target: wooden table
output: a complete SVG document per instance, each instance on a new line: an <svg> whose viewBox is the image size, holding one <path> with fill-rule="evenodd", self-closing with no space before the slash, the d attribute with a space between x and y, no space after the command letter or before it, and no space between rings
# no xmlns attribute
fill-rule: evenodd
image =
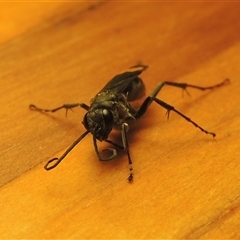
<svg viewBox="0 0 240 240"><path fill-rule="evenodd" d="M92 2L14 3L0 3L1 28L0 49L0 99L1 103L0 130L1 134L0 155L0 203L0 238L102 238L115 239L166 238L187 239L240 238L240 161L239 157L240 109L240 3L134 2L90 1ZM177 88L165 87L158 97L170 104L208 130L217 133L216 139L206 135L173 112L167 122L165 110L156 104L152 104L147 113L140 121L130 125L129 138L135 176L133 184L127 184L128 169L127 156L119 151L118 157L108 162L99 162L95 154L91 135L87 136L66 158L56 169L48 172L42 168L49 159L60 156L84 130L82 122L85 111L79 108L65 116L64 110L51 114L42 114L28 109L30 102L44 108L53 108L66 103L83 102L87 104L110 78L140 61L150 67L141 76L146 84L146 91L148 95L160 81L168 80L204 86L212 85L229 78L231 82L223 87L203 92L189 88L190 97ZM119 133L114 132L111 139L119 140ZM99 143L101 150L109 144Z"/></svg>

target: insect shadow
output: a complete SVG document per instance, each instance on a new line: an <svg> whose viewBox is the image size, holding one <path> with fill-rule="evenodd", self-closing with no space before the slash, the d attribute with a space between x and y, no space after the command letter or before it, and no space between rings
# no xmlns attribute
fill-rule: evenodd
<svg viewBox="0 0 240 240"><path fill-rule="evenodd" d="M44 112L55 112L61 109L66 109L66 114L69 109L80 107L87 111L82 122L86 130L63 154L60 158L54 158L48 161L44 168L50 170L56 167L80 141L87 135L91 133L93 137L93 143L96 154L100 161L108 161L114 158L117 154L116 148L126 151L129 165L129 175L127 179L131 183L134 177L133 172L132 161L129 149L129 142L127 133L129 128L128 122L137 120L145 114L152 102L156 103L168 111L166 113L168 119L171 111L176 113L199 129L203 132L214 137L217 135L213 132L209 132L185 115L172 106L156 97L165 84L167 85L180 88L188 94L187 88L192 88L204 91L220 87L229 82L229 78L219 83L212 86L203 87L184 83L179 83L167 81L160 82L153 91L142 103L139 108L134 108L130 103L143 97L145 92L145 87L143 82L139 75L149 67L145 65L139 64L132 67L128 70L113 77L97 94L91 101L89 105L82 103L77 103L63 104L62 106L52 109L42 109L32 104L28 107L32 110ZM108 138L113 128L115 128L121 131L121 137L122 145L112 141ZM108 152L107 156L100 154L97 143L97 141L104 141L114 146L101 150L104 152Z"/></svg>

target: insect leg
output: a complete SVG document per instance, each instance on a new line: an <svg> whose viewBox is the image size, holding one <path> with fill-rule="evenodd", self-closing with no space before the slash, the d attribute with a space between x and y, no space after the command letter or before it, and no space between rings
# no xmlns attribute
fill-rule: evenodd
<svg viewBox="0 0 240 240"><path fill-rule="evenodd" d="M116 156L117 156L117 152L116 149L112 148L107 148L103 150L104 152L107 151L111 151L112 153L109 157L105 157L101 156L99 150L98 151L97 140L96 138L93 134L93 142L96 154L97 154L99 160L102 161L108 161L112 159ZM111 144L113 144L112 141ZM114 145L116 145L115 143Z"/></svg>
<svg viewBox="0 0 240 240"><path fill-rule="evenodd" d="M89 106L83 103L73 103L71 104L63 104L62 106L52 109L43 109L36 106L32 104L29 105L29 108L32 110L34 110L42 112L52 112L52 113L57 111L61 109L66 109L66 116L69 109L71 110L76 107L80 107L88 111L89 110Z"/></svg>
<svg viewBox="0 0 240 240"><path fill-rule="evenodd" d="M187 95L190 95L187 90L187 88L193 88L204 91L207 90L209 90L220 87L226 84L227 83L231 82L230 81L229 79L225 79L225 80L217 84L210 86L206 87L196 86L198 85L193 85L185 83L180 83L165 81L164 84L167 85L181 88L189 94Z"/></svg>
<svg viewBox="0 0 240 240"><path fill-rule="evenodd" d="M137 111L135 115L133 116L137 119L141 117L143 115L144 115L148 108L152 102L154 97L156 97L156 96L162 88L164 86L165 82L160 82L150 95L151 96L148 96Z"/></svg>
<svg viewBox="0 0 240 240"><path fill-rule="evenodd" d="M130 173L128 178L127 179L128 182L132 182L133 180L134 174L133 176L133 171L132 162L129 149L129 145L127 135L128 128L128 124L126 123L122 123L121 127L122 139L124 149L127 153L128 157L129 169Z"/></svg>
<svg viewBox="0 0 240 240"><path fill-rule="evenodd" d="M216 135L216 134L212 132L210 132L204 129L195 122L193 121L188 117L183 114L177 110L172 106L161 100L157 98L152 98L153 102L154 101L161 106L167 110L167 117L169 118L170 111L174 111L175 112L186 120L191 123L196 127L199 128L199 129L207 134L209 134L213 136L214 138Z"/></svg>
<svg viewBox="0 0 240 240"><path fill-rule="evenodd" d="M155 97L149 97L151 96L147 97L143 104L140 108L135 117L138 118L142 116L146 111L148 107L151 103L153 101L154 101L167 110L167 117L169 118L170 111L173 111L180 115L182 117L189 122L191 122L195 127L199 128L199 129L207 134L211 134L214 138L216 135L216 134L212 132L208 132L208 131L204 129L195 122L193 121L188 117L183 114L177 110L172 106L161 100Z"/></svg>
<svg viewBox="0 0 240 240"><path fill-rule="evenodd" d="M224 85L230 81L229 79L225 79L225 80L217 84L211 86L205 87L198 86L185 83L179 83L166 81L162 82L161 81L158 85L150 95L145 100L140 107L135 115L136 120L137 119L144 115L147 110L149 106L157 95L164 85L167 85L176 87L181 88L189 94L187 95L190 95L187 90L187 88L193 88L204 91L204 90L208 90L220 87Z"/></svg>
<svg viewBox="0 0 240 240"><path fill-rule="evenodd" d="M117 147L123 150L124 148L124 147L119 145L115 143L110 140L107 139L105 140L104 141L109 143L115 146L116 147Z"/></svg>
<svg viewBox="0 0 240 240"><path fill-rule="evenodd" d="M109 140L103 140L121 149L126 151L128 156L129 168L130 173L128 178L126 179L130 182L134 181L133 180L133 173L132 162L129 150L129 146L127 137L128 125L127 123L122 123L121 128L122 137L123 147ZM110 151L113 153L108 157L104 157L100 155L97 144L97 140L95 136L93 136L93 142L95 150L96 153L100 161L107 161L113 159L116 155L117 157L117 153L116 149L112 148L107 148L102 151L106 152L104 151Z"/></svg>
<svg viewBox="0 0 240 240"><path fill-rule="evenodd" d="M229 79L225 79L225 80L217 84L211 86L205 87L203 87L199 86L186 83L182 83L170 82L166 81L163 83L170 86L182 88L183 90L187 90L185 89L189 87L191 88L195 88L199 90L202 90L203 91L212 89L220 87L224 85L230 81Z"/></svg>
<svg viewBox="0 0 240 240"><path fill-rule="evenodd" d="M60 158L54 158L48 161L46 165L44 166L45 170L50 170L56 167L66 156L83 138L90 132L88 131L87 131L84 133L74 142L73 143L63 154ZM49 166L52 162L56 162L50 166Z"/></svg>

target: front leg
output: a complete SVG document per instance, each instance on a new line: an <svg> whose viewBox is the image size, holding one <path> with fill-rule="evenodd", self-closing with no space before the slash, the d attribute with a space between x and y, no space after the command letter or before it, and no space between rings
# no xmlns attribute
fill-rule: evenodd
<svg viewBox="0 0 240 240"><path fill-rule="evenodd" d="M104 141L109 143L127 152L129 168L130 173L127 179L128 182L132 182L133 180L133 173L132 162L130 153L129 149L129 145L127 135L128 128L129 128L127 123L123 123L121 124L121 128L122 140L123 146L121 146L111 141L106 139ZM117 156L117 152L115 148L107 148L103 150L103 152L107 151L111 153L111 155L107 157L102 156L99 151L97 144L97 140L95 136L93 134L93 142L96 154L97 154L99 160L102 161L108 161L112 159Z"/></svg>
<svg viewBox="0 0 240 240"><path fill-rule="evenodd" d="M129 149L129 145L127 135L128 128L129 128L127 123L122 123L121 128L122 136L122 140L124 149L127 153L128 158L129 170L130 173L128 178L127 179L128 182L132 182L133 180L134 175L133 174L133 170L131 157Z"/></svg>

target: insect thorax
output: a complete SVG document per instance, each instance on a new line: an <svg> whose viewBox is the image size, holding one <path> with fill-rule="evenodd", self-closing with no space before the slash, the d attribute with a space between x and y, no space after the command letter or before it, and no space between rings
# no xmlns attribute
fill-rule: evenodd
<svg viewBox="0 0 240 240"><path fill-rule="evenodd" d="M134 116L136 112L136 110L131 106L127 100L127 98L124 94L120 93L114 93L110 91L104 91L99 93L98 93L95 98L92 99L91 104L89 111L99 108L107 109L111 111L114 117L114 123L115 127L119 128L121 125L122 121L127 120L135 120Z"/></svg>

